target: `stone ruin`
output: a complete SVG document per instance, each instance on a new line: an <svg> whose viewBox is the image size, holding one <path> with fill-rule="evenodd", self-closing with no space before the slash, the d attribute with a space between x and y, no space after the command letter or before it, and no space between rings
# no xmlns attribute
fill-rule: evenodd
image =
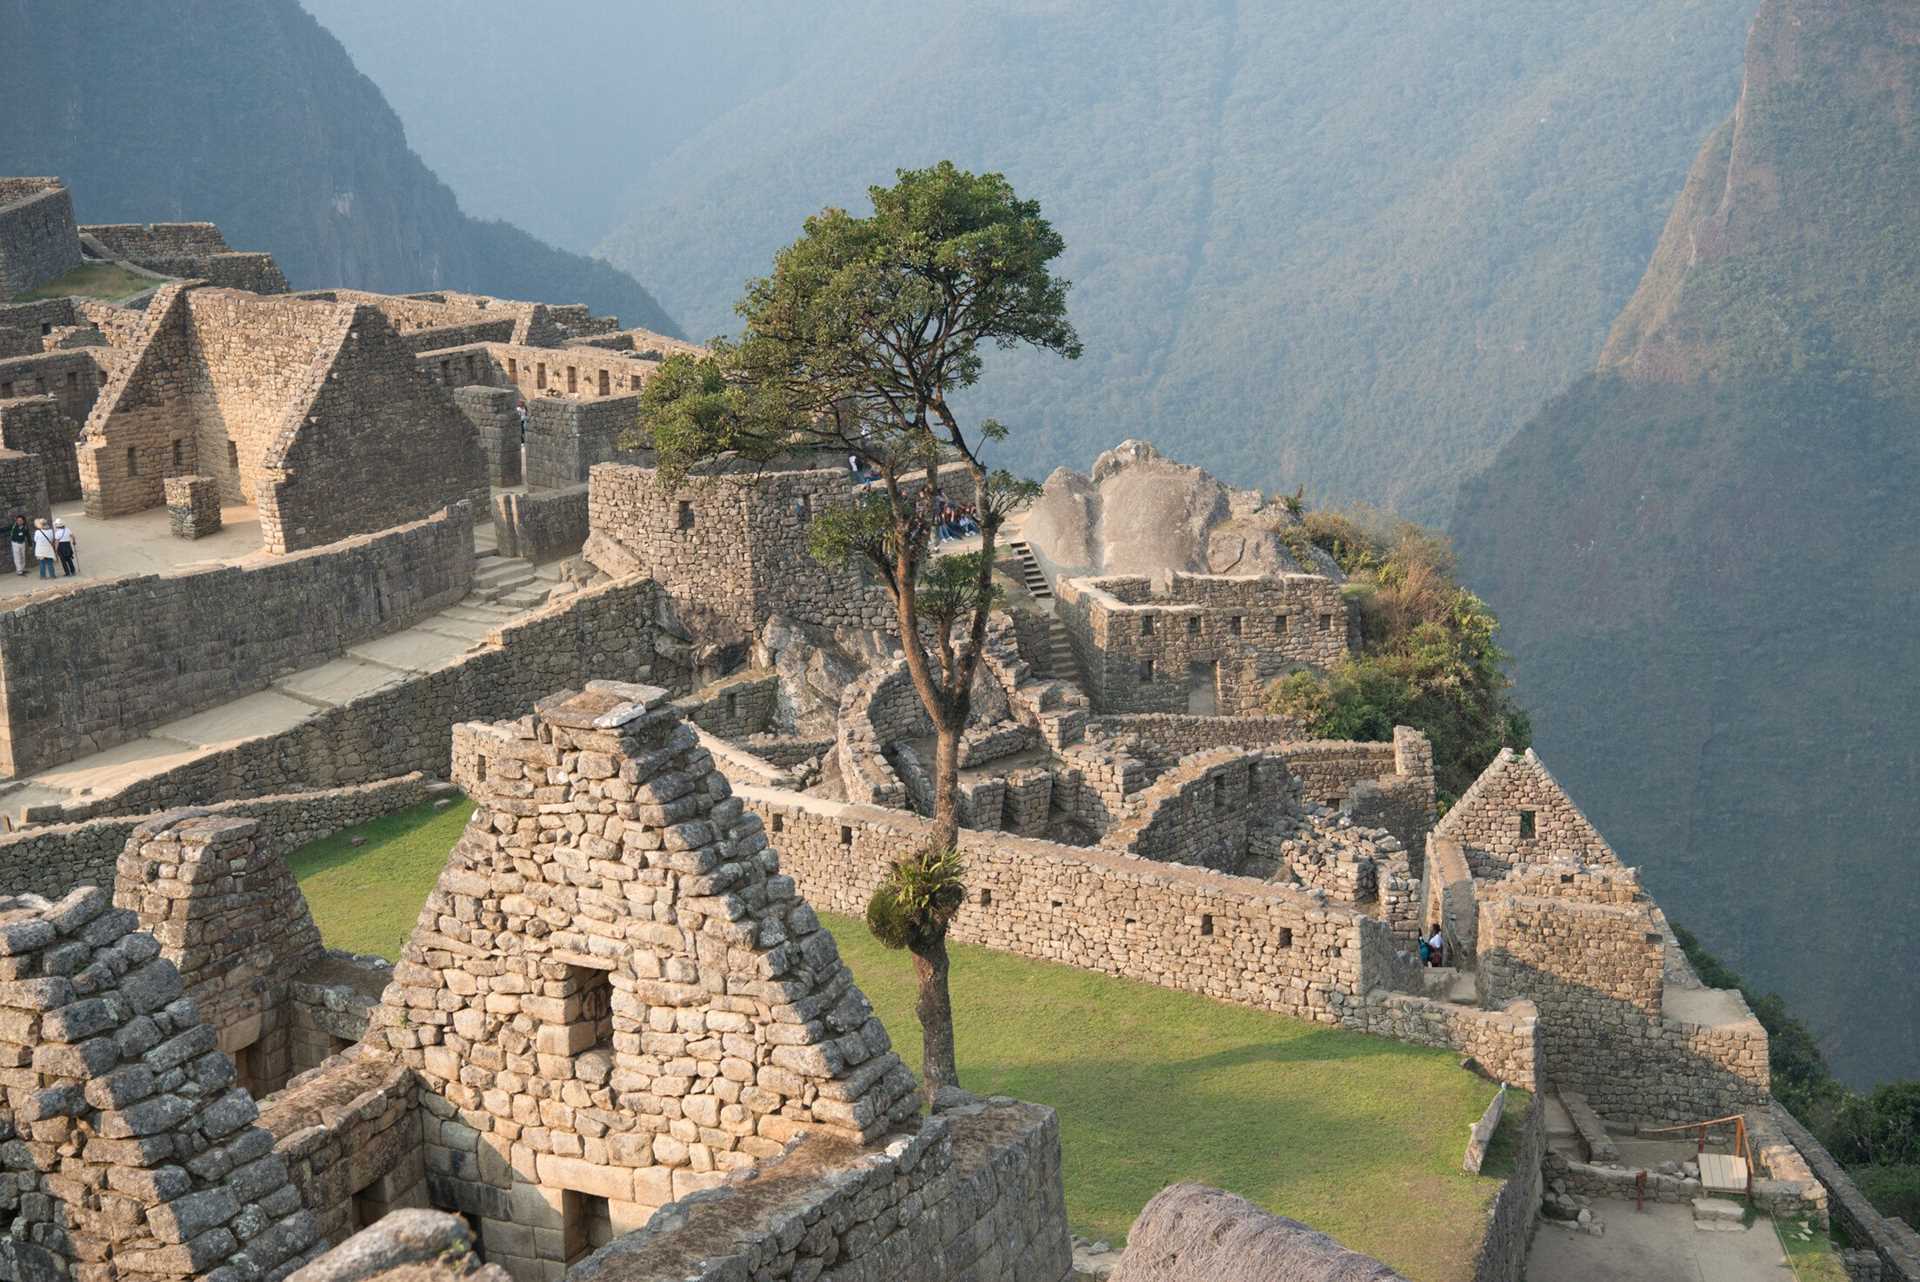
<svg viewBox="0 0 1920 1282"><path fill-rule="evenodd" d="M262 851L258 820L195 812L167 815L136 827L117 866L115 888L0 899L0 1090L8 1141L0 1149L0 1257L16 1279L282 1279L344 1241L345 1259L402 1255L426 1238L483 1251L491 1276L661 1279L740 1258L765 1278L866 1277L1063 1282L1070 1263L1052 1112L955 1092L926 1117L915 1079L750 813L661 689L596 682L549 698L520 720L461 728L456 769L477 807L356 1046L302 1065L291 1036L303 981L331 965L284 862ZM464 1217L464 1238L406 1214L428 1204Z"/></svg>

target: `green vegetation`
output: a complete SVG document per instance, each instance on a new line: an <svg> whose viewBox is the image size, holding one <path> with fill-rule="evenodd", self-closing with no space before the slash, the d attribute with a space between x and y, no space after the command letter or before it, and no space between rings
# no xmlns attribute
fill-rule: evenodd
<svg viewBox="0 0 1920 1282"><path fill-rule="evenodd" d="M1480 1178L1458 1169L1466 1129L1486 1106L1493 1088L1457 1067L1455 1054L1327 1028L1155 987L967 946L951 947L960 1072L970 1090L1046 1103L1060 1112L1069 1217L1076 1231L1119 1243L1140 1207L1167 1182L1188 1178L1219 1185L1330 1233L1355 1249L1375 1254L1418 1282L1467 1282L1487 1201L1512 1165L1512 1147L1530 1101L1514 1096ZM290 859L328 945L395 958L470 811L459 803L442 813L417 806L297 851ZM821 914L884 1023L895 1032L911 1027L919 989L913 976L854 918Z"/></svg>
<svg viewBox="0 0 1920 1282"><path fill-rule="evenodd" d="M453 805L438 812L426 802L310 844L289 856L289 862L327 946L397 960L421 909L472 811L464 797L455 796ZM359 848L351 843L356 836L367 839Z"/></svg>
<svg viewBox="0 0 1920 1282"><path fill-rule="evenodd" d="M1297 536L1329 552L1349 576L1346 594L1360 621L1360 645L1357 652L1327 672L1299 671L1272 684L1266 697L1269 710L1297 718L1315 737L1384 741L1400 723L1423 731L1433 743L1438 791L1444 804L1458 797L1503 747L1526 748L1531 734L1529 719L1512 699L1506 668L1509 656L1493 642L1499 624L1486 604L1456 581L1453 555L1444 538L1410 523L1389 519L1370 509L1348 513L1308 512Z"/></svg>
<svg viewBox="0 0 1920 1282"><path fill-rule="evenodd" d="M1833 1241L1829 1233L1805 1221L1775 1221L1774 1226L1788 1262L1798 1282L1847 1282L1849 1276L1839 1256L1835 1253Z"/></svg>
<svg viewBox="0 0 1920 1282"><path fill-rule="evenodd" d="M16 295L13 301L22 302L73 296L115 302L154 288L164 282L165 278L113 263L86 263L31 291Z"/></svg>

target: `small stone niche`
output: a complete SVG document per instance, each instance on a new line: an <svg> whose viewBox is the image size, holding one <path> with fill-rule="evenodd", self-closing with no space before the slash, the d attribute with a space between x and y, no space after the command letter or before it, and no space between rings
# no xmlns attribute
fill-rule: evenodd
<svg viewBox="0 0 1920 1282"><path fill-rule="evenodd" d="M196 540L216 533L222 526L220 487L217 478L200 475L184 475L166 478L164 482L164 493L171 532L174 537Z"/></svg>

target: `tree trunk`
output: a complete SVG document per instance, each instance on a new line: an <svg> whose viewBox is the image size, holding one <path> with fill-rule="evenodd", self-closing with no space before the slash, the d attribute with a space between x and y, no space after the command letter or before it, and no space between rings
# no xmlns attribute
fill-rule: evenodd
<svg viewBox="0 0 1920 1282"><path fill-rule="evenodd" d="M934 808L932 842L938 850L954 849L957 845L959 826L957 785L959 744L961 733L960 727L951 727L943 722L936 724L936 744L933 768Z"/></svg>
<svg viewBox="0 0 1920 1282"><path fill-rule="evenodd" d="M910 943L918 985L916 1012L923 1031L923 1052L922 1075L926 1098L930 1103L941 1086L959 1086L959 1080L955 1058L955 1037L948 979L950 966L943 927L931 940L916 939Z"/></svg>

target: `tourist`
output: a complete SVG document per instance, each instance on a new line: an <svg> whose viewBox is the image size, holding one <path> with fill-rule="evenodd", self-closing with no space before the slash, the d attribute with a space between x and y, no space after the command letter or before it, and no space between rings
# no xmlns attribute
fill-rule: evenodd
<svg viewBox="0 0 1920 1282"><path fill-rule="evenodd" d="M75 557L77 545L71 530L61 518L54 518L53 529L58 556L65 576L74 576L77 572Z"/></svg>
<svg viewBox="0 0 1920 1282"><path fill-rule="evenodd" d="M1445 958L1446 944L1440 925L1436 923L1431 926L1431 934L1423 945L1428 955L1428 965L1439 967L1446 965Z"/></svg>
<svg viewBox="0 0 1920 1282"><path fill-rule="evenodd" d="M520 436L520 445L525 446L529 416L525 401L523 399L517 402L515 410Z"/></svg>
<svg viewBox="0 0 1920 1282"><path fill-rule="evenodd" d="M28 552L28 547L32 534L27 518L24 514L16 513L9 534L16 574L23 576L27 573L26 565Z"/></svg>
<svg viewBox="0 0 1920 1282"><path fill-rule="evenodd" d="M55 570L57 555L57 542L45 518L36 519L33 535L33 543L39 569L39 578L52 579L56 577Z"/></svg>

